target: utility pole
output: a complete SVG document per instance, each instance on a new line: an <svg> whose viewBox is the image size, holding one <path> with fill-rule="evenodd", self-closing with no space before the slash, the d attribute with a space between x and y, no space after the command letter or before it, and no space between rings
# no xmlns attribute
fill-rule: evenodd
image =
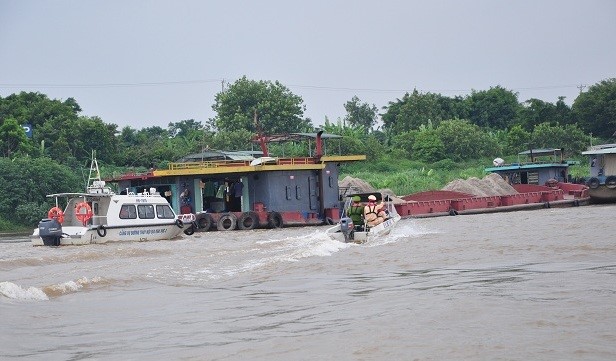
<svg viewBox="0 0 616 361"><path fill-rule="evenodd" d="M576 87L579 89L580 93L581 94L585 88L587 86L583 84L580 84L580 85Z"/></svg>
<svg viewBox="0 0 616 361"><path fill-rule="evenodd" d="M222 79L221 82L221 89L223 93L225 90L225 79Z"/></svg>

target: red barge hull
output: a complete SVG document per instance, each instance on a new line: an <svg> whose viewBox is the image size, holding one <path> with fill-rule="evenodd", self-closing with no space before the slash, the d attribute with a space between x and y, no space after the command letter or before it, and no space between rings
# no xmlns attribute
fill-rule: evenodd
<svg viewBox="0 0 616 361"><path fill-rule="evenodd" d="M402 197L406 202L395 205L397 211L404 218L413 218L430 217L450 215L475 214L524 210L585 205L589 203L588 186L570 183L557 183L554 187L526 184L512 185L518 193L510 195L486 196L476 196L469 194L451 191L426 191Z"/></svg>

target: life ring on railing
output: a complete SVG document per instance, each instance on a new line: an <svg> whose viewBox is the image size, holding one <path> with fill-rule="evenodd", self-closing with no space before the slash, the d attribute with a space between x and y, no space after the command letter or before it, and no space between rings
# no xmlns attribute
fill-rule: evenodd
<svg viewBox="0 0 616 361"><path fill-rule="evenodd" d="M87 202L81 202L76 205L75 212L76 217L84 226L91 219L93 215L91 207Z"/></svg>
<svg viewBox="0 0 616 361"><path fill-rule="evenodd" d="M612 189L616 188L616 176L611 175L611 176L606 177L605 182L606 187Z"/></svg>
<svg viewBox="0 0 616 361"><path fill-rule="evenodd" d="M283 219L280 213L276 212L270 212L267 217L268 223L269 228L282 228L283 226Z"/></svg>
<svg viewBox="0 0 616 361"><path fill-rule="evenodd" d="M102 238L106 236L107 232L106 228L102 225L99 225L96 230L98 235Z"/></svg>
<svg viewBox="0 0 616 361"><path fill-rule="evenodd" d="M599 178L593 177L588 180L587 185L590 187L588 188L594 189L598 188L598 187L600 184Z"/></svg>
<svg viewBox="0 0 616 361"><path fill-rule="evenodd" d="M48 212L48 218L57 220L61 225L64 221L64 213L58 206L51 208Z"/></svg>
<svg viewBox="0 0 616 361"><path fill-rule="evenodd" d="M236 228L237 224L237 217L232 213L227 213L229 214L224 214L218 219L217 224L217 229L220 231L228 231L233 230Z"/></svg>

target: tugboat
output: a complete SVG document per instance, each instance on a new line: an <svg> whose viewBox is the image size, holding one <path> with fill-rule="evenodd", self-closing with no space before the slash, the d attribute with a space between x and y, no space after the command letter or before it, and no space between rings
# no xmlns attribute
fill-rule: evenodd
<svg viewBox="0 0 616 361"><path fill-rule="evenodd" d="M585 181L589 188L589 195L593 203L601 203L616 202L616 144L604 144L591 147L591 149L581 153L589 157L590 177Z"/></svg>

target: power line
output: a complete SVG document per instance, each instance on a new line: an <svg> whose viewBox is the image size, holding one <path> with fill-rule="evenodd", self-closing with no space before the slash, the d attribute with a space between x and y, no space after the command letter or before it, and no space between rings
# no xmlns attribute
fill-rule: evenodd
<svg viewBox="0 0 616 361"><path fill-rule="evenodd" d="M182 85L201 84L219 82L223 79L208 79L206 80L196 80L176 81L154 82L117 83L100 83L66 84L56 84L42 83L38 84L34 83L17 84L5 83L0 83L0 87L5 88L102 88L125 87L144 87L159 86Z"/></svg>
<svg viewBox="0 0 616 361"><path fill-rule="evenodd" d="M89 88L93 89L100 88L118 88L166 86L181 85L188 85L212 83L221 83L223 91L232 83L222 77L217 79L188 80L178 81L150 82L118 83L68 83L64 84L40 83L0 83L0 88ZM289 84L288 87L304 89L310 89L330 91L345 91L383 93L396 93L417 91L436 93L469 92L474 89L429 89L405 88L401 89L365 88L340 87L296 84ZM586 85L568 84L560 85L512 88L511 91L534 90L563 89L576 87L582 92Z"/></svg>

